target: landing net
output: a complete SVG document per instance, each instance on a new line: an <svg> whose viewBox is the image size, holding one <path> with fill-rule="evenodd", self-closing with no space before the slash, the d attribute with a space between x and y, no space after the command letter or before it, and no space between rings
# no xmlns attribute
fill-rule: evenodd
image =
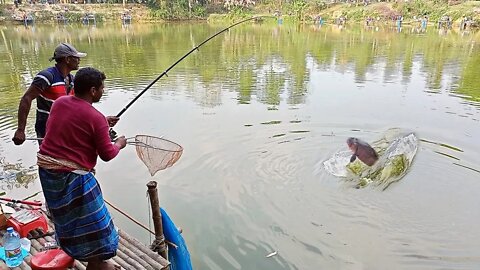
<svg viewBox="0 0 480 270"><path fill-rule="evenodd" d="M136 146L136 151L138 156L146 166L152 176L154 176L158 171L163 170L175 164L181 156L183 152L183 147L178 144L171 141L162 138L146 135L136 135L133 141L128 143Z"/></svg>

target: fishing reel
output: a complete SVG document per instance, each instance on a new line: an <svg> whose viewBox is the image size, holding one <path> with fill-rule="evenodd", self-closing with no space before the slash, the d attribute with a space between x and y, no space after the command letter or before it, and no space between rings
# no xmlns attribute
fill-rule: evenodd
<svg viewBox="0 0 480 270"><path fill-rule="evenodd" d="M116 140L118 137L118 135L116 131L114 130L112 129L114 128L110 128L109 131L109 136L112 142Z"/></svg>

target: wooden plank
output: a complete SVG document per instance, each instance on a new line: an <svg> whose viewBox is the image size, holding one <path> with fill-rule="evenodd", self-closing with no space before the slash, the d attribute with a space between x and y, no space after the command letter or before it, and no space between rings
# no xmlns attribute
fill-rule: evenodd
<svg viewBox="0 0 480 270"><path fill-rule="evenodd" d="M131 258L139 264L138 266L142 269L149 270L155 270L155 268L147 262L138 256L132 251L128 248L130 247L124 245L125 241L121 239L119 239L119 245L118 249L122 251L127 256L130 258Z"/></svg>
<svg viewBox="0 0 480 270"><path fill-rule="evenodd" d="M151 250L136 239L131 237L127 234L121 230L119 230L119 235L129 243L139 250L136 254L140 254L138 252L141 252L147 255L151 258L156 261L160 264L166 269L170 264L170 262Z"/></svg>
<svg viewBox="0 0 480 270"><path fill-rule="evenodd" d="M129 256L135 259L141 263L144 267L147 270L155 270L164 268L165 267L145 254L140 252L123 238L120 238L120 243L123 247L122 251L128 255Z"/></svg>
<svg viewBox="0 0 480 270"><path fill-rule="evenodd" d="M133 259L128 256L123 252L119 249L117 251L117 257L121 258L128 266L124 268L128 269L126 270L132 269L130 270L143 269L142 265L141 265Z"/></svg>
<svg viewBox="0 0 480 270"><path fill-rule="evenodd" d="M119 252L117 250L117 256L114 257L110 260L112 260L117 264L121 266L121 267L125 269L130 270L130 269L134 270L136 269L132 267L119 256L118 255Z"/></svg>

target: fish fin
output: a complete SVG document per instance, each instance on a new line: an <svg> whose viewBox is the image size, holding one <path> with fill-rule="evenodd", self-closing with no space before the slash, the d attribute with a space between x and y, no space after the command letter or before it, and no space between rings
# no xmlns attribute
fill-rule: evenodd
<svg viewBox="0 0 480 270"><path fill-rule="evenodd" d="M355 161L357 156L355 154L351 156L350 161L350 162L354 162Z"/></svg>

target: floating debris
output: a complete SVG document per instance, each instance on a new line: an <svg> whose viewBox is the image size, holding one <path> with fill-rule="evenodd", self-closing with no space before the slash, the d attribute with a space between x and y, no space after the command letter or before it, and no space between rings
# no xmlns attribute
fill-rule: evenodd
<svg viewBox="0 0 480 270"><path fill-rule="evenodd" d="M454 150L460 152L465 152L461 149L444 143L442 143L431 141L424 139L420 139L421 142L424 142L437 145Z"/></svg>
<svg viewBox="0 0 480 270"><path fill-rule="evenodd" d="M8 170L10 171L0 171L0 181L16 181L17 177L17 172L15 172Z"/></svg>
<svg viewBox="0 0 480 270"><path fill-rule="evenodd" d="M260 124L264 125L270 125L275 124L279 124L283 121L275 120L271 120L273 121L263 122Z"/></svg>
<svg viewBox="0 0 480 270"><path fill-rule="evenodd" d="M457 160L461 160L460 159L456 157L442 152L437 151L433 151L436 153L447 157Z"/></svg>
<svg viewBox="0 0 480 270"><path fill-rule="evenodd" d="M479 170L469 167L468 166L457 163L453 163L453 164L464 168L469 169L478 173L480 173L480 170Z"/></svg>
<svg viewBox="0 0 480 270"><path fill-rule="evenodd" d="M277 251L275 251L271 253L266 255L266 256L264 257L269 258L273 256L277 255Z"/></svg>
<svg viewBox="0 0 480 270"><path fill-rule="evenodd" d="M34 165L27 168L23 167L21 163L14 164L5 162L2 158L0 161L0 189L8 189L10 190L16 187L17 188L22 186L26 187L36 179L37 179L37 173Z"/></svg>

